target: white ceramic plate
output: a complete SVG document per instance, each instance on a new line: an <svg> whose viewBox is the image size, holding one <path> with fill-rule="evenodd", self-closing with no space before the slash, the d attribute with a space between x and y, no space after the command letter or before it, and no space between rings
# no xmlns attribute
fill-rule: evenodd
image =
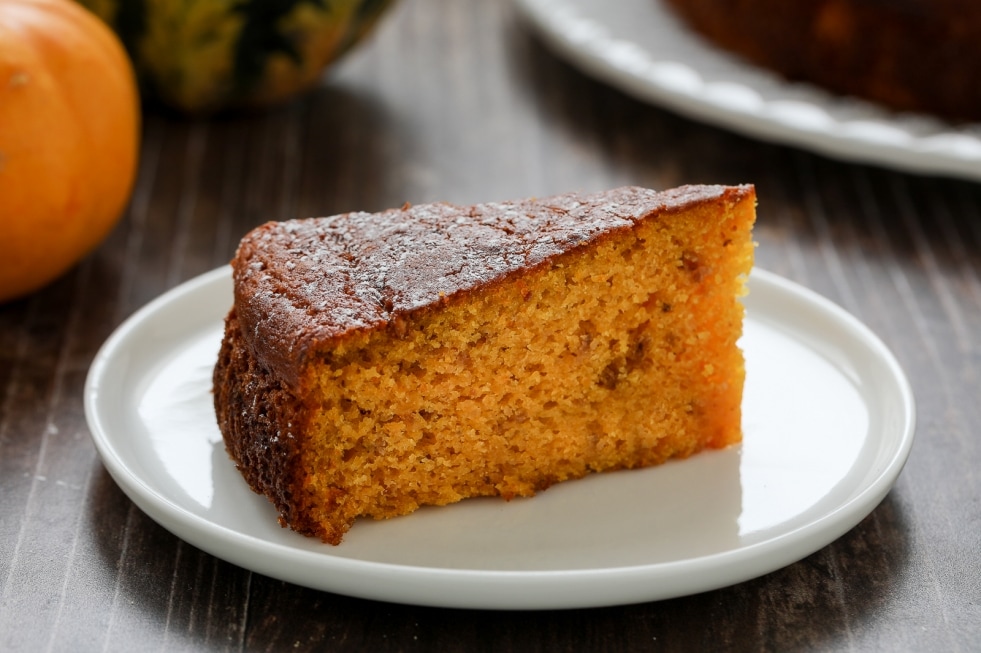
<svg viewBox="0 0 981 653"><path fill-rule="evenodd" d="M385 521L359 521L336 548L280 528L270 503L250 491L225 454L212 409L211 374L231 296L230 273L222 268L192 280L157 299L130 318L107 340L91 367L85 393L85 409L95 443L108 471L128 496L153 519L189 543L240 566L292 583L354 596L422 605L500 609L542 609L612 605L668 598L726 586L773 571L818 550L852 528L882 500L902 470L914 436L914 404L909 385L892 355L864 326L830 302L772 274L757 270L751 277L744 340L748 377L744 401L744 444L646 470L611 473L560 484L528 500L477 499Z"/></svg>
<svg viewBox="0 0 981 653"><path fill-rule="evenodd" d="M688 116L758 138L801 147L842 159L871 163L913 172L946 174L977 180L981 179L981 124L956 126L927 116L895 113L867 102L833 95L811 85L787 83L774 74L748 64L712 46L689 30L661 0L515 0L517 7L553 49L586 72L634 96Z"/></svg>

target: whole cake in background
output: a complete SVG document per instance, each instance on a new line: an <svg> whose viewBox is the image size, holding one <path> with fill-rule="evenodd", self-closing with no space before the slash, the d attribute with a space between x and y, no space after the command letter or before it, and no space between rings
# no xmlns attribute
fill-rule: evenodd
<svg viewBox="0 0 981 653"><path fill-rule="evenodd" d="M214 376L216 415L229 453L251 488L273 501L283 525L336 545L358 517L387 518L476 496L526 497L555 483L594 472L647 466L740 442L744 361L738 345L744 314L740 300L753 260L754 189L750 186L693 186L662 192L636 188L462 207L439 203L390 210L265 224L245 236L233 261L234 299Z"/></svg>
<svg viewBox="0 0 981 653"><path fill-rule="evenodd" d="M667 0L668 4L695 29L717 45L788 78L813 82L837 93L869 99L900 111L926 112L957 121L981 121L981 84L977 83L981 65L981 6L974 0Z"/></svg>

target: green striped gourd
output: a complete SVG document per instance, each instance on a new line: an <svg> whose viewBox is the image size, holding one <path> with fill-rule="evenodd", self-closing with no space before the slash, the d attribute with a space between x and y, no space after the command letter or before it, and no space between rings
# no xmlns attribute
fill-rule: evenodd
<svg viewBox="0 0 981 653"><path fill-rule="evenodd" d="M346 52L366 34L393 0L79 0L116 30L132 58L145 95L190 114L210 113L228 108L264 106L280 102L314 85L325 67Z"/></svg>

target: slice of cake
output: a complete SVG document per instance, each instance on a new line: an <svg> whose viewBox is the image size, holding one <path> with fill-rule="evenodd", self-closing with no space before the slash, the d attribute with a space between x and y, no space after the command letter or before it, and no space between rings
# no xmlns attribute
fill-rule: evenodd
<svg viewBox="0 0 981 653"><path fill-rule="evenodd" d="M265 224L245 236L233 261L234 301L214 375L216 414L228 451L251 488L271 499L286 526L336 545L358 517L386 518L475 496L526 497L555 483L594 472L646 466L739 442L744 364L738 345L744 312L739 299L752 264L755 197L753 187L690 186L664 192L636 188L462 207L438 203L385 211Z"/></svg>

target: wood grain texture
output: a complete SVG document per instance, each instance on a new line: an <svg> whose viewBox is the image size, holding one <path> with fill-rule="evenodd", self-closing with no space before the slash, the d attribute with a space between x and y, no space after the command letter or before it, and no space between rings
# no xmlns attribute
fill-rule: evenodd
<svg viewBox="0 0 981 653"><path fill-rule="evenodd" d="M127 215L101 248L53 285L26 299L0 306L0 651L359 651L573 651L590 650L877 651L977 651L981 633L981 185L832 161L805 152L742 138L635 101L578 73L545 50L503 1L403 0L367 45L335 69L307 97L270 112L191 122L162 113L147 114L140 177ZM758 265L809 286L848 309L880 335L910 375L918 403L917 441L906 469L885 501L853 531L797 564L734 587L669 601L613 608L548 612L489 612L419 608L347 598L282 583L220 561L175 538L134 507L108 476L92 447L80 400L87 370L101 343L123 319L165 290L228 261L241 235L263 221L440 200L466 203L637 184L661 188L698 182L756 184L759 194Z"/></svg>

